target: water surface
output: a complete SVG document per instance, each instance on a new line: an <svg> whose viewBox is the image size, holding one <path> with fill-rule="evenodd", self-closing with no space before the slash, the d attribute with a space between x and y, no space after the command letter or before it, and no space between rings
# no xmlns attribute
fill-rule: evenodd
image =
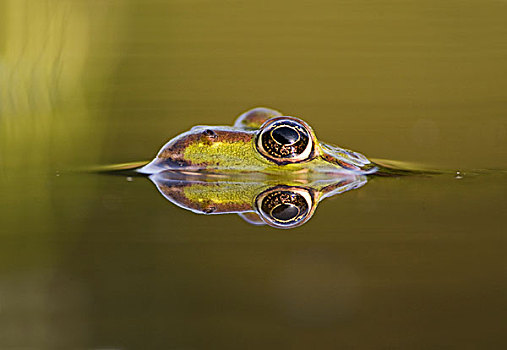
<svg viewBox="0 0 507 350"><path fill-rule="evenodd" d="M7 0L0 1L0 348L165 348L183 349L236 348L503 348L507 343L504 326L507 315L506 241L507 141L507 3L502 1L325 1L307 2L147 1L97 2L54 0L39 3ZM419 162L466 173L462 179L454 176L375 178L361 188L323 201L310 221L295 230L285 230L249 225L235 215L198 215L169 204L146 178L114 176L75 171L89 166L150 159L165 141L197 124L231 124L239 113L258 105L266 105L307 120L320 138L361 152L368 156ZM478 176L469 175L472 169L494 169Z"/></svg>

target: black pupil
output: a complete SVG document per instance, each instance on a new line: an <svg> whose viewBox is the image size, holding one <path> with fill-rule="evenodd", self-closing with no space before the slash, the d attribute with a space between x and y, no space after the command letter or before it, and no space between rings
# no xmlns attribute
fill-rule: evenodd
<svg viewBox="0 0 507 350"><path fill-rule="evenodd" d="M290 127L283 126L277 128L272 131L272 136L274 140L280 144L285 145L291 145L295 143L299 140L299 133L294 129Z"/></svg>
<svg viewBox="0 0 507 350"><path fill-rule="evenodd" d="M299 208L292 204L285 203L279 205L274 208L271 212L272 217L280 221L288 221L294 218L299 214Z"/></svg>

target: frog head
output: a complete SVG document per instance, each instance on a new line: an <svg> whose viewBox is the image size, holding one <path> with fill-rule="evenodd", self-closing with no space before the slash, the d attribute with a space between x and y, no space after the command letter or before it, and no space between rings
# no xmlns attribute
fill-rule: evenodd
<svg viewBox="0 0 507 350"><path fill-rule="evenodd" d="M258 173L275 175L312 174L346 173L367 174L375 172L377 166L359 153L319 141L310 125L301 119L291 116L284 116L280 112L266 108L256 108L242 114L233 126L197 126L167 142L151 162L137 171L141 173L152 174L167 170L187 172L232 173Z"/></svg>

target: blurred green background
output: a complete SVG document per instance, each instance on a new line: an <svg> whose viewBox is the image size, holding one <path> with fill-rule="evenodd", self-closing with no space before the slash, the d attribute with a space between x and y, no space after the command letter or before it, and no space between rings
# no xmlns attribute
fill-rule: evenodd
<svg viewBox="0 0 507 350"><path fill-rule="evenodd" d="M507 305L505 215L507 136L507 1L478 1L170 1L0 0L0 349L37 348L204 349L215 348L503 348L507 342L504 329ZM285 231L249 226L234 215L198 216L167 203L148 181L73 172L93 165L150 159L165 141L196 124L229 124L244 110L263 104L305 119L322 139L363 152L367 156L420 162L447 169L499 169L505 171L472 177L381 179L321 205L311 221L297 230Z"/></svg>

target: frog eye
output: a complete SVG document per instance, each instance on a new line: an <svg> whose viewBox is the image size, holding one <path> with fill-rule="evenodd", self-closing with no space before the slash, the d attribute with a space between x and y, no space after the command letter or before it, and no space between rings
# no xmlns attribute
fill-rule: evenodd
<svg viewBox="0 0 507 350"><path fill-rule="evenodd" d="M255 199L257 210L264 221L271 226L281 228L291 228L303 224L310 216L313 202L313 198L309 191L303 188L284 186L277 186L262 193Z"/></svg>
<svg viewBox="0 0 507 350"><path fill-rule="evenodd" d="M290 117L279 117L268 120L262 127L257 139L256 146L259 152L267 159L281 165L306 161L310 159L313 155L314 144L309 126L301 120Z"/></svg>

